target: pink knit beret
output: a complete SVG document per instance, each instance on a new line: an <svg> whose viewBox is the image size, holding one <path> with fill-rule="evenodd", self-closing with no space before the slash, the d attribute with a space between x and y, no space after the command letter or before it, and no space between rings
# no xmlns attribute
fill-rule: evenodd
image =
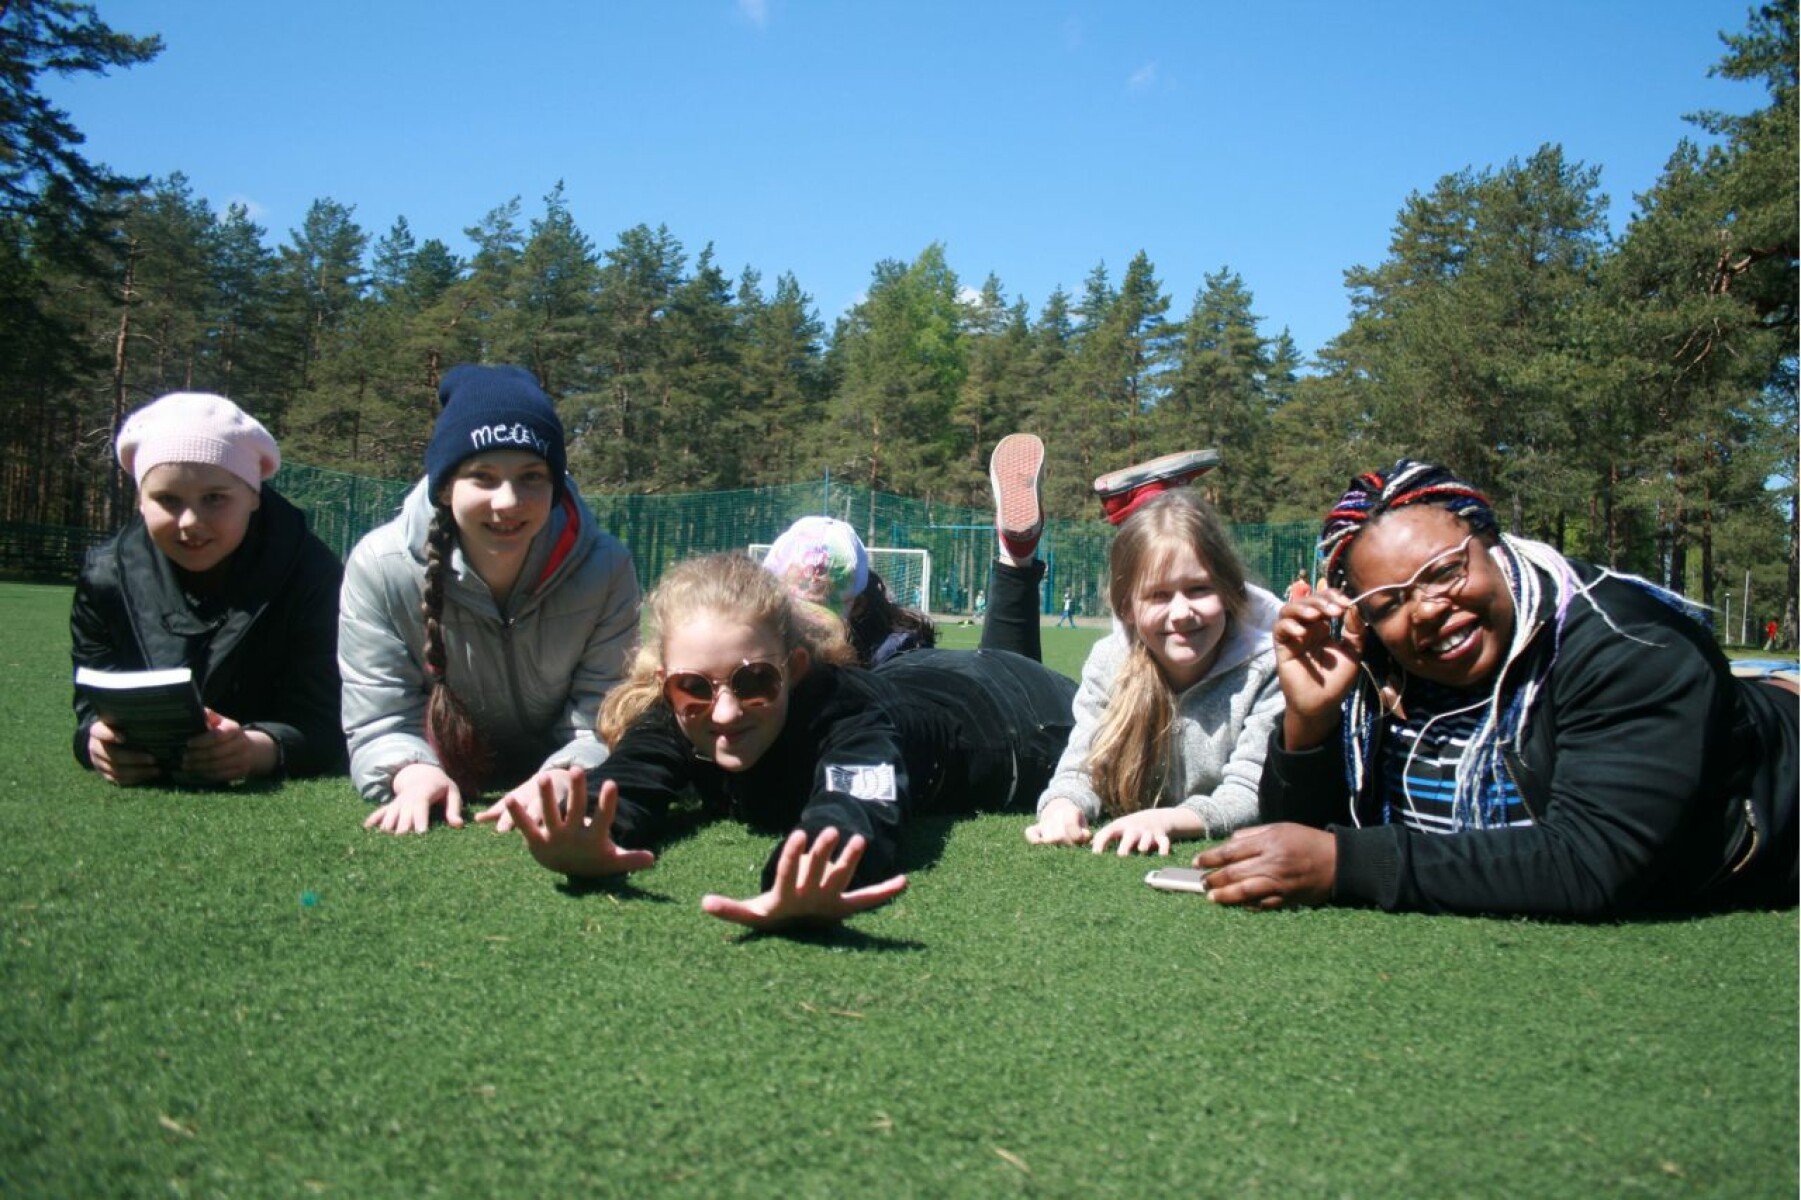
<svg viewBox="0 0 1801 1200"><path fill-rule="evenodd" d="M168 394L132 413L121 427L115 444L118 461L139 485L153 467L167 463L194 463L220 466L246 482L253 490L260 491L261 483L279 469L280 455L276 442L263 425L226 398L208 393L180 392Z"/></svg>

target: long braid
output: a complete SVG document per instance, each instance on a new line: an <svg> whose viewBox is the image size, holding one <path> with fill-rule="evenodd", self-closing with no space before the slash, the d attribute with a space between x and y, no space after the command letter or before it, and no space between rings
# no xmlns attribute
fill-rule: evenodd
<svg viewBox="0 0 1801 1200"><path fill-rule="evenodd" d="M448 659L442 620L445 597L445 582L455 544L455 520L449 508L436 503L426 542L426 562L421 603L424 636L423 657L430 691L426 715L426 736L446 772L468 799L478 794L492 767L492 751L476 729L465 705L448 681Z"/></svg>

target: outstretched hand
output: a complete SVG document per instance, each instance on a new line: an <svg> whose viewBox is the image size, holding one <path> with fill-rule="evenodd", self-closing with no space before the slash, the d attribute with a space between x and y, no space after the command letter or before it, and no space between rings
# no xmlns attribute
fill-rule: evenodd
<svg viewBox="0 0 1801 1200"><path fill-rule="evenodd" d="M516 826L508 807L508 800L516 799L534 822L541 824L543 803L540 797L539 784L540 775L552 774L553 792L558 801L566 800L569 785L567 775L571 768L552 768L529 778L500 797L493 803L476 814L475 819L478 823L494 825L496 833L508 833Z"/></svg>
<svg viewBox="0 0 1801 1200"><path fill-rule="evenodd" d="M1266 908L1325 903L1331 898L1336 872L1336 837L1329 832L1294 823L1279 823L1240 830L1223 842L1197 855L1193 861L1197 868L1211 869L1206 879L1207 894L1216 903Z"/></svg>
<svg viewBox="0 0 1801 1200"><path fill-rule="evenodd" d="M1093 853L1104 853L1113 842L1117 841L1117 854L1123 858L1135 853L1169 855L1173 839L1201 837L1205 832L1205 824L1197 814L1186 808L1178 806L1140 810L1115 819L1097 831L1092 840Z"/></svg>
<svg viewBox="0 0 1801 1200"><path fill-rule="evenodd" d="M1081 845L1089 842L1091 833L1084 814L1080 807L1066 797L1054 797L1044 805L1035 822L1027 826L1024 832L1025 839L1032 844L1057 845Z"/></svg>
<svg viewBox="0 0 1801 1200"><path fill-rule="evenodd" d="M1324 742L1338 726L1341 703L1355 685L1367 633L1361 614L1343 593L1322 583L1317 590L1300 580L1290 587L1287 601L1282 605L1272 631L1278 678L1285 698L1284 743L1289 750L1306 749ZM1342 629L1335 634L1332 622L1342 619Z"/></svg>
<svg viewBox="0 0 1801 1200"><path fill-rule="evenodd" d="M655 862L655 855L645 850L627 850L618 846L610 835L619 799L617 784L610 780L602 783L594 815L588 815L587 780L583 770L558 768L535 775L536 803L530 809L514 791L504 799L507 811L535 860L546 868L572 877L599 878L646 869Z"/></svg>
<svg viewBox="0 0 1801 1200"><path fill-rule="evenodd" d="M830 826L813 838L810 849L806 830L793 831L783 843L772 888L744 902L713 893L704 896L701 903L705 913L764 932L798 924L826 925L884 904L906 889L908 882L904 873L855 891L846 891L867 846L861 834L852 836L836 859L832 858L841 834Z"/></svg>
<svg viewBox="0 0 1801 1200"><path fill-rule="evenodd" d="M461 791L439 766L418 762L406 765L392 778L393 798L370 813L362 827L395 834L426 833L429 829L432 809L442 807L445 811L445 824L454 829L463 826Z"/></svg>

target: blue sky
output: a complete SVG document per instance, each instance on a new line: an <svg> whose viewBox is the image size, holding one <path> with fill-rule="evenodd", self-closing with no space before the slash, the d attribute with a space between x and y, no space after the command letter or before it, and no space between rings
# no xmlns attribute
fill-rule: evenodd
<svg viewBox="0 0 1801 1200"><path fill-rule="evenodd" d="M828 324L861 294L878 259L910 259L937 240L966 286L992 273L1036 311L1059 282L1074 295L1097 262L1117 280L1136 251L1147 251L1179 317L1208 273L1229 266L1245 279L1268 334L1287 326L1306 355L1344 328L1344 269L1380 260L1405 196L1460 168L1497 166L1551 141L1601 172L1617 231L1702 107L1744 112L1764 102L1758 87L1706 77L1724 51L1717 34L1745 28L1745 0L1511 0L1487 3L911 3L706 0L481 3L380 0L279 4L247 0L99 0L101 17L124 32L162 34L167 47L157 62L108 77L49 81L45 88L87 135L90 156L128 174L183 172L214 206L241 200L280 242L319 196L347 203L374 237L404 214L416 234L467 249L462 230L516 194L530 217L560 178L574 217L602 251L633 224L666 224L692 255L710 240L725 270L793 271Z"/></svg>

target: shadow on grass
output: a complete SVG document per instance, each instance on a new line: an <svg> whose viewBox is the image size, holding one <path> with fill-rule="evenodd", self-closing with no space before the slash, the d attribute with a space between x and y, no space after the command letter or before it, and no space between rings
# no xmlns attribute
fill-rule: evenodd
<svg viewBox="0 0 1801 1200"><path fill-rule="evenodd" d="M790 942L838 950L884 953L924 951L926 945L913 939L889 937L865 932L847 925L839 925L772 931L745 930L733 944L741 945L767 941Z"/></svg>
<svg viewBox="0 0 1801 1200"><path fill-rule="evenodd" d="M596 895L608 895L616 899L638 901L660 904L676 903L671 897L639 888L633 881L630 874L591 879L565 877L554 886L557 891L573 899L580 899Z"/></svg>
<svg viewBox="0 0 1801 1200"><path fill-rule="evenodd" d="M910 873L934 865L941 856L957 818L946 816L919 816L909 820L902 834L902 843L898 857L898 867L903 872Z"/></svg>

